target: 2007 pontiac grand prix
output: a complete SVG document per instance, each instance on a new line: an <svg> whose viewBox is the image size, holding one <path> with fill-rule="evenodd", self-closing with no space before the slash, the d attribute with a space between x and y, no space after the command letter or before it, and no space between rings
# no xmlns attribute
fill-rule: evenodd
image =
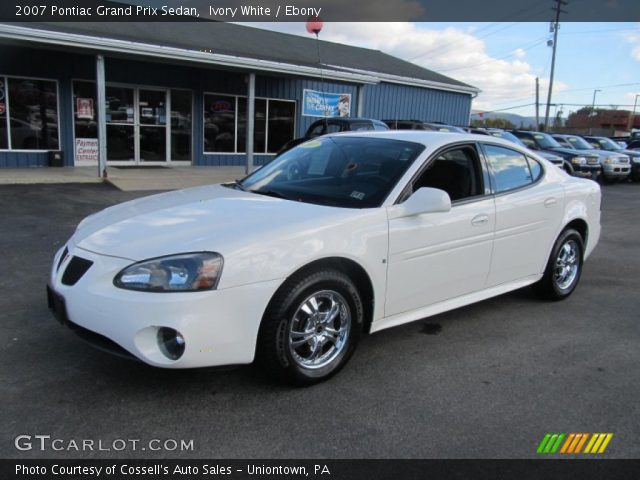
<svg viewBox="0 0 640 480"><path fill-rule="evenodd" d="M57 318L97 346L133 356L156 367L183 368L252 363L255 359L271 373L296 383L308 384L326 379L347 363L361 335L431 316L529 285L542 296L557 301L570 295L578 285L584 260L590 255L599 239L601 193L596 182L570 177L536 154L501 139L475 135L414 131L344 133L320 137L295 147L239 182L163 193L113 206L84 219L64 247L55 256L48 285L48 302Z"/></svg>

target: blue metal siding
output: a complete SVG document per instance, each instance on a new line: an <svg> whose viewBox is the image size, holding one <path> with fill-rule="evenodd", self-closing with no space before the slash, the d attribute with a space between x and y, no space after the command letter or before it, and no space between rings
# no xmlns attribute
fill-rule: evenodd
<svg viewBox="0 0 640 480"><path fill-rule="evenodd" d="M246 73L202 67L198 68L157 62L106 57L106 82L144 86L188 89L193 92L193 165L244 165L246 156L242 154L203 154L203 113L205 92L245 96L247 92ZM60 139L66 165L73 165L74 144L73 139L72 79L95 80L95 56L7 46L0 57L0 75L36 77L58 80L59 102ZM426 121L440 121L457 125L467 125L471 102L471 95L422 88L383 83L375 85L365 85L363 93L364 104L363 116L378 119L416 119ZM299 77L258 74L256 78L256 96L296 101L295 136L302 136L317 117L302 116L301 107L304 88L331 93L349 93L352 99L351 116L357 115L358 88L356 84ZM27 167L47 165L47 152L0 152L0 167ZM272 159L273 155L255 155L255 164L260 165Z"/></svg>
<svg viewBox="0 0 640 480"><path fill-rule="evenodd" d="M364 105L363 116L378 119L412 119L424 121L438 121L454 125L464 126L468 125L471 102L471 96L467 94L385 83L374 85L365 85L364 90Z"/></svg>

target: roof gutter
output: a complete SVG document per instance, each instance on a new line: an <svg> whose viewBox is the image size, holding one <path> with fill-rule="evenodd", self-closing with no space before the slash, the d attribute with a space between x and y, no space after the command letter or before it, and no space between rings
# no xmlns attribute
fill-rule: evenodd
<svg viewBox="0 0 640 480"><path fill-rule="evenodd" d="M296 75L323 77L327 79L346 81L363 84L375 84L380 82L377 74L361 73L311 67L271 61L204 52L180 48L114 39L31 28L7 24L0 24L0 38L10 39L36 43L87 49L94 51L113 52L205 64Z"/></svg>
<svg viewBox="0 0 640 480"><path fill-rule="evenodd" d="M389 83L394 83L425 88L431 88L459 93L463 93L472 95L476 95L482 91L475 87L462 85L458 85L432 81L376 72L371 72L364 70L328 64L327 67L340 69L346 71L361 74L375 76L381 81Z"/></svg>

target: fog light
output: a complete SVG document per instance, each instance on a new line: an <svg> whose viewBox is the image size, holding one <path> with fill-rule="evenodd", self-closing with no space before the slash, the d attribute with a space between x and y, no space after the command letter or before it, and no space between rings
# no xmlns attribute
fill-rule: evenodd
<svg viewBox="0 0 640 480"><path fill-rule="evenodd" d="M183 355L185 348L185 341L182 335L177 331L171 328L163 327L158 330L157 336L159 348L166 357L172 360L177 360Z"/></svg>

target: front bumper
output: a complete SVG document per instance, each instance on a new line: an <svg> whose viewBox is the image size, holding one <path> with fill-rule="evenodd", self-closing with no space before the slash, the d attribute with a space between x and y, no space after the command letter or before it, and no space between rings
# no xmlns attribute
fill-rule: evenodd
<svg viewBox="0 0 640 480"><path fill-rule="evenodd" d="M50 288L49 301L54 303L53 310L60 312L58 317L76 332L102 349L117 353L118 347L144 362L154 366L169 368L188 368L251 363L254 358L258 329L266 306L282 280L274 280L218 290L198 292L154 293L123 290L113 286L113 279L118 272L134 262L130 260L100 255L70 246L68 257L61 261L62 249L55 257L49 281ZM185 340L185 353L177 360L171 360L162 353L157 338L160 327L172 328L181 333ZM62 284L63 274L73 255L94 262L74 285Z"/></svg>
<svg viewBox="0 0 640 480"><path fill-rule="evenodd" d="M574 171L574 175L576 176L588 178L594 178L599 176L602 170L601 164L586 164L578 165L572 164Z"/></svg>
<svg viewBox="0 0 640 480"><path fill-rule="evenodd" d="M628 176L631 172L631 164L619 164L615 163L611 164L606 164L606 163L602 165L603 175L607 177L623 178Z"/></svg>

